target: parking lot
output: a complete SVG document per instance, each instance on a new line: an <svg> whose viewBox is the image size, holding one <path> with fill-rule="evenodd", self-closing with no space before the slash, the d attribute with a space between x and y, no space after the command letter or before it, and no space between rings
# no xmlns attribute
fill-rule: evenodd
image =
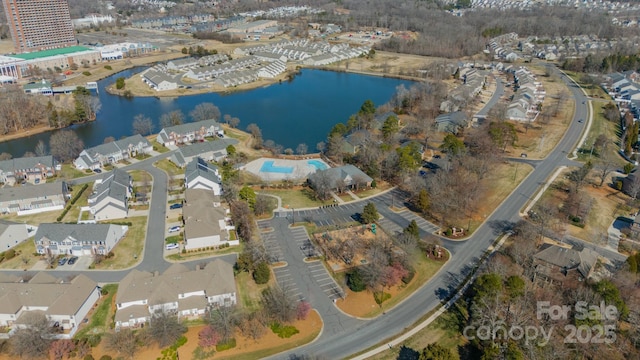
<svg viewBox="0 0 640 360"><path fill-rule="evenodd" d="M342 289L335 281L330 275L327 271L324 265L319 260L314 262L308 263L309 270L314 281L319 288L333 301L343 297L344 293Z"/></svg>
<svg viewBox="0 0 640 360"><path fill-rule="evenodd" d="M299 288L295 281L294 281L292 277L291 270L288 266L286 267L280 267L273 270L277 281L279 286L284 290L291 296L295 298L296 300L301 301L305 300L305 296Z"/></svg>

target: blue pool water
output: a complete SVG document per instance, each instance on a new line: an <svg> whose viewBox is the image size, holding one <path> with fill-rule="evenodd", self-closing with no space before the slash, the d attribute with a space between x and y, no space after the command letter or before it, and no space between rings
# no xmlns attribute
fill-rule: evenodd
<svg viewBox="0 0 640 360"><path fill-rule="evenodd" d="M260 169L260 172L281 173L288 174L293 172L294 168L292 167L278 166L274 166L274 161L264 161L264 162Z"/></svg>
<svg viewBox="0 0 640 360"><path fill-rule="evenodd" d="M328 168L326 164L318 160L310 160L309 159L308 164L316 168L316 170L324 170Z"/></svg>

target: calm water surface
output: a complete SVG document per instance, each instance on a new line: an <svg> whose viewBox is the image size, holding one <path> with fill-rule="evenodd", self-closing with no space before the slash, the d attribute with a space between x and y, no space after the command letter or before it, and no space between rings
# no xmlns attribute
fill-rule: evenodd
<svg viewBox="0 0 640 360"><path fill-rule="evenodd" d="M116 77L129 77L143 69L131 69L99 81L99 95L102 105L95 122L72 127L83 141L86 148L103 143L106 137L112 136L116 138L132 135L132 124L134 116L141 114L148 116L155 122L155 132L160 130L159 119L162 114L175 110L181 110L188 118L188 113L197 105L203 102L210 102L218 106L222 114L228 114L241 120L239 128L244 129L251 123L256 123L261 129L265 140L272 140L286 148L295 149L299 143L307 143L310 152L314 151L317 143L325 140L328 131L338 122L345 122L351 114L355 114L366 99L370 99L377 105L387 102L395 91L396 87L403 84L408 88L412 82L403 80L355 74L306 69L292 81L257 89L224 95L212 93L173 98L137 97L130 100L107 93L104 88L115 81ZM43 140L47 144L52 131L16 140L0 143L0 152L9 152L15 157L21 156L27 151L33 151L38 140Z"/></svg>

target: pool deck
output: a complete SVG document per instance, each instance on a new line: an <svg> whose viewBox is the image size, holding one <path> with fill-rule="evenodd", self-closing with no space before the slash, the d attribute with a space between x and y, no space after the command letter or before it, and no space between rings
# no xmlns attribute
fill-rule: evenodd
<svg viewBox="0 0 640 360"><path fill-rule="evenodd" d="M266 158L261 158L250 162L243 167L242 169L258 176L263 180L268 181L299 180L305 179L317 170L316 166L307 163L310 161L322 163L328 168L330 167L327 163L322 160L317 158L313 158L297 160ZM273 167L290 167L294 169L291 173L266 172L260 171L262 168L265 161L273 161Z"/></svg>

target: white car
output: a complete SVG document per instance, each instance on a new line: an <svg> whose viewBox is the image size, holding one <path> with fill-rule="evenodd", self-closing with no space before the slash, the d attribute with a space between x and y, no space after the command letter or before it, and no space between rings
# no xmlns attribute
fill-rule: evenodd
<svg viewBox="0 0 640 360"><path fill-rule="evenodd" d="M175 232L179 232L181 228L179 227L181 226L174 226L170 228L169 228L168 232L171 233Z"/></svg>
<svg viewBox="0 0 640 360"><path fill-rule="evenodd" d="M175 243L170 243L166 245L166 250L170 250L177 249L179 248L179 244Z"/></svg>

